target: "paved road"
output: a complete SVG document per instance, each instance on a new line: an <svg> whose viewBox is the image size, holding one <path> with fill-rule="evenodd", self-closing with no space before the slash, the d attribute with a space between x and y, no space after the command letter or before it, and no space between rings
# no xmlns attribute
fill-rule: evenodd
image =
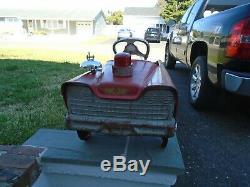
<svg viewBox="0 0 250 187"><path fill-rule="evenodd" d="M212 109L208 111L200 112L195 110L190 106L188 96L188 81L189 71L183 64L177 64L177 68L170 71L171 76L178 89L180 102L177 120L178 118L178 137L186 169L186 174L178 178L176 186L224 186L229 187L246 186L250 186L250 103L249 99L243 98L237 98L231 95L218 94Z"/></svg>

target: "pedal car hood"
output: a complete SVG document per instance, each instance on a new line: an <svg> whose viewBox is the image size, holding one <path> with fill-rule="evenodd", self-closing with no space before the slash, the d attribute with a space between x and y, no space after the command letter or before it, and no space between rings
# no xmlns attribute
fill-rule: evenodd
<svg viewBox="0 0 250 187"><path fill-rule="evenodd" d="M62 86L62 94L66 99L66 92L67 86L74 85L83 85L89 87L96 96L101 98L108 99L114 99L133 100L138 99L143 92L148 89L167 89L171 91L174 95L177 102L177 92L173 84L169 75L164 66L160 62L160 64L142 60L132 60L132 77L114 77L112 67L115 61L111 60L106 63L103 68L103 72L97 72L93 74L89 72L76 77L66 82Z"/></svg>

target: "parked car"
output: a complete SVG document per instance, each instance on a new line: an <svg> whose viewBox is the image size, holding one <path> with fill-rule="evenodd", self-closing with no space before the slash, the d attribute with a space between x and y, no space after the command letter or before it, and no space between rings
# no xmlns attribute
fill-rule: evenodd
<svg viewBox="0 0 250 187"><path fill-rule="evenodd" d="M155 42L160 43L161 39L161 33L159 29L160 28L148 28L145 33L144 38L146 41L151 42Z"/></svg>
<svg viewBox="0 0 250 187"><path fill-rule="evenodd" d="M132 31L131 30L126 28L123 28L119 30L118 33L117 40L121 40L120 39L132 37Z"/></svg>
<svg viewBox="0 0 250 187"><path fill-rule="evenodd" d="M169 138L174 136L177 127L176 118L175 120L178 100L177 91L169 75L164 66L161 62L154 63L147 60L150 49L148 42L142 39L130 38L115 41L113 45L113 50L115 54L114 59L107 62L103 68L100 62L94 60L94 56L87 55L87 61L83 62L80 66L88 71L66 82L62 86L62 94L68 110L66 120L68 129L76 130L80 139L87 140L90 138L91 132L99 132L109 134L147 136L157 136L162 137L162 147L166 146ZM123 52L118 53L116 48L117 44L125 42L125 47ZM140 51L138 43L144 44L146 48L146 52ZM131 55L135 55L143 58L145 60L137 60L131 59Z"/></svg>
<svg viewBox="0 0 250 187"><path fill-rule="evenodd" d="M224 0L219 1L213 0L197 0L194 4L189 7L179 23L175 25L167 41L165 49L165 66L169 69L174 68L177 60L187 64L191 69L189 85L189 90L190 101L193 106L197 108L201 108L206 107L209 102L212 95L214 86L221 89L241 95L250 96L250 5L249 0L228 1Z"/></svg>

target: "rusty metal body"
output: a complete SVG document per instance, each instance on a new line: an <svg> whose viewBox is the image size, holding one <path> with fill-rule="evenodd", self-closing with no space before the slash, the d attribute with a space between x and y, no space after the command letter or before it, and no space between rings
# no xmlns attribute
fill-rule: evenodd
<svg viewBox="0 0 250 187"><path fill-rule="evenodd" d="M176 120L175 120L177 101L177 92L167 72L162 64L153 63L149 61L139 60L132 60L132 77L117 77L113 76L112 66L114 65L114 61L109 61L104 67L102 72L98 72L94 74L88 72L62 84L62 92L68 111L66 119L68 129L94 131L98 132L127 135L142 135L165 136L172 136L174 131L168 131L176 127Z"/></svg>
<svg viewBox="0 0 250 187"><path fill-rule="evenodd" d="M109 61L103 66L92 58L88 58L80 67L87 68L89 71L66 82L62 86L62 93L68 112L66 116L67 127L73 130L77 130L79 138L86 141L90 136L90 132L98 132L123 135L141 135L160 136L163 140L162 147L166 146L168 138L174 136L177 126L175 118L178 99L177 92L173 84L169 75L164 66L161 62L151 62L146 60L148 56L150 48L147 42L140 39L131 38L126 40L120 40L114 43L113 47L115 55L114 60ZM145 44L147 48L146 54L142 54L134 43L136 40ZM127 45L122 53L116 53L116 45L121 42L126 42ZM145 60L132 60L131 55L142 56Z"/></svg>

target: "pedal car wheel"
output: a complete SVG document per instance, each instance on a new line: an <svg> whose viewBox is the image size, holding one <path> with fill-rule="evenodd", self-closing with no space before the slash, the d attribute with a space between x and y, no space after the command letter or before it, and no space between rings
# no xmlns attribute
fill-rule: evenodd
<svg viewBox="0 0 250 187"><path fill-rule="evenodd" d="M86 141L91 137L91 133L88 131L81 130L77 130L77 134L79 138L80 139Z"/></svg>
<svg viewBox="0 0 250 187"><path fill-rule="evenodd" d="M165 148L167 146L168 142L168 137L162 137L162 139L161 148Z"/></svg>

